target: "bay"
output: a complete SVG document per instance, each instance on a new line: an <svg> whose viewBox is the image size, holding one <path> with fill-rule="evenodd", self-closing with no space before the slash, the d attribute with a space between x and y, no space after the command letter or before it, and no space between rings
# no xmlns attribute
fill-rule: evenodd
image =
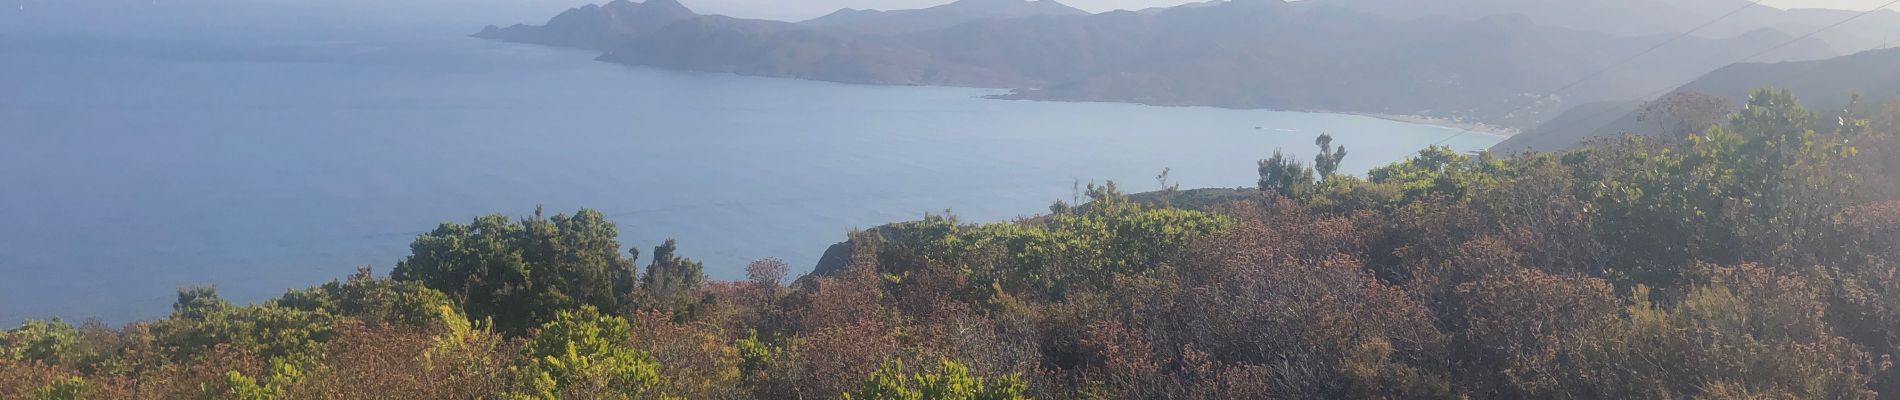
<svg viewBox="0 0 1900 400"><path fill-rule="evenodd" d="M463 21L434 21L430 29L352 30L203 28L179 35L99 34L54 24L0 33L0 277L0 325L48 315L119 323L165 315L178 286L212 284L233 301L252 302L347 275L363 264L384 272L405 254L409 240L438 224L495 212L522 217L541 205L552 215L592 206L619 223L623 244L648 250L666 238L678 238L683 255L705 261L713 278L739 278L747 261L777 256L802 271L849 231L949 211L970 222L997 221L1038 213L1055 200L1071 198L1073 184L1114 180L1130 192L1156 189L1155 175L1165 168L1184 187L1249 187L1256 177L1254 163L1279 147L1310 158L1316 134L1330 132L1351 151L1342 170L1358 174L1455 135L1456 130L1351 115L1096 103L1055 103L984 100L985 89L852 85L627 67L591 61L591 53L469 39L448 28ZM1486 148L1498 139L1469 133L1445 143L1461 151Z"/></svg>

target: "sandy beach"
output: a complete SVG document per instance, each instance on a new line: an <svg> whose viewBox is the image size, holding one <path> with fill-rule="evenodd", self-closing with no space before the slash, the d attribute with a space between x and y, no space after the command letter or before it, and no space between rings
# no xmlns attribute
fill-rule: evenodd
<svg viewBox="0 0 1900 400"><path fill-rule="evenodd" d="M1509 138L1522 132L1518 129L1498 126L1482 123L1458 121L1446 118L1411 115L1401 115L1370 113L1348 113L1352 114L1401 122L1444 127L1470 131L1473 134L1479 134L1501 138Z"/></svg>

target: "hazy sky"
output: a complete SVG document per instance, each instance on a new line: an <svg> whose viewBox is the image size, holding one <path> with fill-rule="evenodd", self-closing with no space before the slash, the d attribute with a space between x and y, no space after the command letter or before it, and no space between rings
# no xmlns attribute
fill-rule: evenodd
<svg viewBox="0 0 1900 400"><path fill-rule="evenodd" d="M681 0L688 6L705 13L716 13L745 17L798 20L814 17L842 8L897 9L919 8L945 3L952 0ZM1075 7L1095 12L1123 9L1137 9L1161 6L1168 6L1206 0L1058 0ZM1892 0L1763 0L1764 4L1781 8L1818 8L1867 9L1881 5Z"/></svg>
<svg viewBox="0 0 1900 400"><path fill-rule="evenodd" d="M699 11L748 17L782 19L802 19L819 16L841 8L878 9L906 9L926 7L946 3L953 0L680 0L686 5ZM1207 0L1058 0L1063 3L1086 10L1097 12L1119 9L1139 9L1160 6L1169 6Z"/></svg>
<svg viewBox="0 0 1900 400"><path fill-rule="evenodd" d="M1892 0L1765 0L1764 4L1770 5L1781 8L1830 8L1863 10L1875 8Z"/></svg>

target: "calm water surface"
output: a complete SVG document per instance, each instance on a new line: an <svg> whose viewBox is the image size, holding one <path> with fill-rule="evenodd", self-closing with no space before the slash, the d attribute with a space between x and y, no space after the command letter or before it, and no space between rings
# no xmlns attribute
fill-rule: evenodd
<svg viewBox="0 0 1900 400"><path fill-rule="evenodd" d="M346 275L357 265L371 264L384 272L406 253L408 240L439 223L491 213L525 215L541 204L553 213L596 207L620 223L623 244L648 248L672 236L716 278L737 278L748 260L778 256L802 270L848 231L950 209L968 221L994 221L1039 212L1053 200L1068 198L1073 181L1116 180L1132 191L1150 190L1163 167L1186 188L1251 186L1255 162L1279 146L1310 156L1313 136L1329 131L1351 150L1344 169L1355 173L1394 161L1455 131L1345 115L1106 104L1013 102L979 99L992 91L954 88L861 86L635 68L592 62L590 53L482 41L459 36L488 21L438 20L427 28L389 30L191 26L187 33L143 34L134 27L100 34L15 15L12 30L0 29L0 277L0 325L46 315L124 321L162 316L177 286L214 283L234 301L256 301ZM1468 134L1448 143L1461 150L1486 148L1496 139ZM181 23L160 21L150 26L186 28Z"/></svg>

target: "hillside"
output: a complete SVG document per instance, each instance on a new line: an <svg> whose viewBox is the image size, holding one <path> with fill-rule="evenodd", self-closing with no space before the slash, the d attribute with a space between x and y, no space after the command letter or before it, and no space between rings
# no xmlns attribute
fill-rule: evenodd
<svg viewBox="0 0 1900 400"><path fill-rule="evenodd" d="M807 26L848 30L867 33L896 34L942 29L974 21L994 19L1009 19L1039 16L1078 16L1090 13L1052 0L1023 1L1019 0L967 0L922 9L889 11L846 9L800 23Z"/></svg>
<svg viewBox="0 0 1900 400"><path fill-rule="evenodd" d="M1730 39L1684 39L1555 97L1534 103L1540 95L1669 39L1674 35L1629 36L1541 26L1522 16L1499 16L1467 21L1441 19L1393 20L1337 7L1302 5L1275 0L1238 0L1135 12L1124 11L1090 15L1056 12L1011 18L977 18L941 28L879 33L878 29L849 29L930 16L959 15L955 10L1061 10L1067 7L1050 1L964 0L944 6L907 12L849 13L798 24L717 17L682 18L658 28L637 24L585 24L552 22L538 29L586 39L565 44L576 48L614 42L601 60L635 65L857 83L1015 88L1009 99L1091 101L1416 115L1527 128L1570 104L1636 97L1670 87L1790 39L1779 31L1761 29ZM1834 55L1823 42L1808 40L1785 47L1766 59L1814 59ZM615 16L625 5L584 10ZM573 11L556 20L597 21L573 16ZM601 32L599 26L625 27Z"/></svg>
<svg viewBox="0 0 1900 400"><path fill-rule="evenodd" d="M1568 104L1630 97L1672 86L1789 39L1776 31L1757 31L1745 37L1724 40L1682 39L1649 56L1612 70L1541 104L1528 103L1546 92L1606 68L1620 58L1669 39L1665 36L1622 37L1599 33L1543 27L1521 17L1494 17L1471 21L1422 20L1392 21L1333 7L1294 8L1283 3L1235 1L1212 6L1175 9L1137 18L1139 23L1120 23L1105 15L1086 20L993 22L996 27L962 26L941 36L952 39L988 33L991 45L973 51L994 52L999 48L1035 46L998 57L1007 61L1047 53L1050 60L1083 60L1055 70L1079 72L1040 88L1019 91L1009 98L1044 100L1122 101L1168 105L1194 105L1422 115L1511 126L1529 126ZM1777 56L1798 59L1831 55L1819 42L1802 42ZM1078 36L1070 42L1063 32L1113 33ZM1109 56L1064 51L1107 49ZM1039 41L1005 40L1000 37L1039 37ZM1118 51L1119 44L1134 44Z"/></svg>
<svg viewBox="0 0 1900 400"><path fill-rule="evenodd" d="M944 62L935 55L892 38L813 28L787 22L739 19L721 16L706 16L679 21L648 34L623 40L600 57L601 61L677 69L818 80L849 83L910 85L943 85L1009 88L1029 81L1021 77L1002 73L995 70Z"/></svg>
<svg viewBox="0 0 1900 400"><path fill-rule="evenodd" d="M1523 15L1543 25L1624 35L1648 35L1683 32L1748 2L1744 0L1700 0L1684 1L1602 0L1585 2L1556 0L1446 0L1424 1L1396 0L1311 0L1309 4L1340 7L1396 19L1443 18L1471 20L1500 15ZM1751 17L1774 12L1770 9L1763 7L1740 17ZM1728 35L1712 35L1706 37L1719 37Z"/></svg>
<svg viewBox="0 0 1900 400"><path fill-rule="evenodd" d="M1542 25L1631 36L1688 33L1705 38L1729 38L1760 29L1775 29L1790 35L1805 35L1854 16L1855 11L1816 9L1783 10L1763 5L1751 5L1749 0L1689 0L1667 1L1626 0L1569 1L1558 0L1309 0L1304 3L1341 7L1395 19L1440 18L1471 20L1500 15L1523 15ZM1900 38L1900 12L1888 10L1874 13L1828 30L1816 36L1844 54L1872 49L1889 40Z"/></svg>
<svg viewBox="0 0 1900 400"><path fill-rule="evenodd" d="M533 44L601 50L610 49L625 39L643 36L678 21L695 18L699 16L676 0L646 0L640 4L626 0L614 0L604 5L591 4L568 10L554 17L542 25L515 25L505 28L490 25L472 36L481 38Z"/></svg>
<svg viewBox="0 0 1900 400"><path fill-rule="evenodd" d="M1797 62L1737 64L1719 69L1678 88L1674 92L1708 93L1739 105L1754 89L1766 86L1787 88L1803 96L1809 108L1833 113L1846 107L1851 93L1858 92L1864 94L1863 105L1879 105L1900 95L1900 52L1897 48L1871 51L1831 59ZM1589 138L1618 136L1626 133L1649 136L1657 135L1657 126L1642 122L1638 113L1641 102L1622 102L1613 107L1579 107L1569 110L1536 128L1495 145L1492 150L1510 152L1527 149L1552 150L1567 148Z"/></svg>
<svg viewBox="0 0 1900 400"><path fill-rule="evenodd" d="M1512 153L1528 150L1558 150L1568 148L1585 140L1603 136L1595 133L1598 128L1609 126L1636 126L1640 124L1635 120L1635 112L1647 102L1641 101L1606 101L1577 105L1534 127L1507 138L1492 147L1493 152Z"/></svg>

